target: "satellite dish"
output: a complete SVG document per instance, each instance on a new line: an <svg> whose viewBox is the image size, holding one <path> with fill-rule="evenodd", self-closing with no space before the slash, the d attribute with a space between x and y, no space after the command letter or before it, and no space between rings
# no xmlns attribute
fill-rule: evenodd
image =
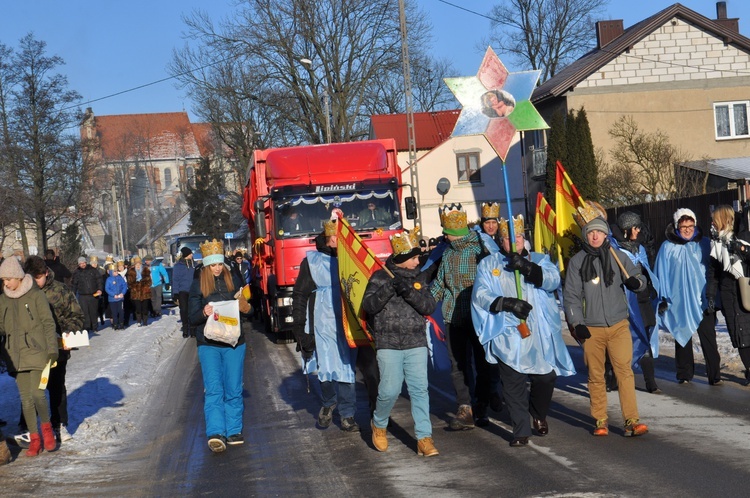
<svg viewBox="0 0 750 498"><path fill-rule="evenodd" d="M449 192L451 185L449 179L448 179L444 177L438 181L437 186L437 191L439 195L444 196Z"/></svg>

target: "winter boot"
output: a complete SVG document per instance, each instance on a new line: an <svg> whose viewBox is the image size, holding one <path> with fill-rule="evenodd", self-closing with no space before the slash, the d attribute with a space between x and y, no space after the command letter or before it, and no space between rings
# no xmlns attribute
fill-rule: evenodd
<svg viewBox="0 0 750 498"><path fill-rule="evenodd" d="M51 424L52 423L49 422L41 424L42 437L44 445L44 449L47 451L55 451L57 444L54 432Z"/></svg>
<svg viewBox="0 0 750 498"><path fill-rule="evenodd" d="M433 440L431 437L426 437L418 440L417 451L418 455L421 456L430 457L439 455L439 451L435 448Z"/></svg>
<svg viewBox="0 0 750 498"><path fill-rule="evenodd" d="M374 425L374 421L371 421L372 437L372 442L375 449L381 452L386 451L388 447L388 443L386 429L382 428L379 428Z"/></svg>
<svg viewBox="0 0 750 498"><path fill-rule="evenodd" d="M449 424L450 428L454 430L467 430L475 428L473 416L472 409L470 405L460 405L457 413L455 418L452 419Z"/></svg>
<svg viewBox="0 0 750 498"><path fill-rule="evenodd" d="M42 443L40 435L37 433L30 433L30 442L28 450L26 452L26 456L32 457L40 454L42 450Z"/></svg>

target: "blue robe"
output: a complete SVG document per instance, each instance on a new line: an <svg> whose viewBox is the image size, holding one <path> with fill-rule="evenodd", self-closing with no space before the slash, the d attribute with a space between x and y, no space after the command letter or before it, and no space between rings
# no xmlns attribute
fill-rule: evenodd
<svg viewBox="0 0 750 498"><path fill-rule="evenodd" d="M355 369L357 354L357 348L350 348L346 340L343 329L341 301L337 260L326 254L316 251L311 251L306 254L311 275L316 285L315 296L313 333L315 334L315 355L317 362L318 377L320 381L335 381L347 383L355 383ZM316 368L312 362L306 366L306 371L312 371ZM305 323L305 333L310 333L310 320ZM309 317L309 301L307 315ZM336 283L335 287L332 282Z"/></svg>
<svg viewBox="0 0 750 498"><path fill-rule="evenodd" d="M507 258L498 252L483 259L478 266L472 294L472 322L486 353L488 363L496 364L498 359L518 372L524 374L546 374L553 370L560 376L575 375L575 368L562 337L562 327L559 308L553 293L560 285L560 275L557 268L545 254L531 253L532 261L541 266L543 273L543 285L538 289L521 277L523 298L534 307L526 322L532 334L524 340L516 328L520 321L516 316L508 312L491 313L487 310L498 296L517 297L514 273L506 270Z"/></svg>
<svg viewBox="0 0 750 498"><path fill-rule="evenodd" d="M706 266L709 260L710 240L703 236L698 242L689 242L685 244L678 244L668 241L663 243L658 253L654 268L659 284L657 289L660 300L666 300L668 307L667 311L658 317L658 325L671 333L679 344L684 347L696 331L703 317L703 311L706 307L705 303L706 281Z"/></svg>
<svg viewBox="0 0 750 498"><path fill-rule="evenodd" d="M633 341L633 355L632 366L637 368L639 360L649 351L649 345L654 358L658 358L659 343L658 328L654 327L646 327L643 322L637 297L635 293L625 288L626 297L628 306L629 322L631 334ZM610 241L611 245L625 253L636 266L640 264L642 269L647 273L653 285L654 289L659 289L659 280L649 266L647 255L644 247L640 244L638 254L635 254L619 246L619 245L614 237L610 237Z"/></svg>

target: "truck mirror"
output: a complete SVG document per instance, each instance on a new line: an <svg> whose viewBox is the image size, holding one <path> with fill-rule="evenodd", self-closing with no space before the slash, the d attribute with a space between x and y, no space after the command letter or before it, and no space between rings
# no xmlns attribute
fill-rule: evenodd
<svg viewBox="0 0 750 498"><path fill-rule="evenodd" d="M406 214L406 218L411 220L416 219L417 215L417 209L416 200L414 196L409 196L404 199L405 210Z"/></svg>
<svg viewBox="0 0 750 498"><path fill-rule="evenodd" d="M263 200L257 200L254 205L255 209L255 219L254 217L255 226L256 238L264 238L267 236L265 220L265 208Z"/></svg>

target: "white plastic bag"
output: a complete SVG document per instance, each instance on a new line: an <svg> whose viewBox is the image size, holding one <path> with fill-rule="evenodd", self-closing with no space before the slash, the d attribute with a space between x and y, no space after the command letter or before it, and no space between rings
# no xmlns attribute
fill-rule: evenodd
<svg viewBox="0 0 750 498"><path fill-rule="evenodd" d="M213 307L213 315L208 317L204 330L204 338L229 344L234 347L238 342L241 331L240 321L239 304L237 300L224 301L208 303Z"/></svg>

